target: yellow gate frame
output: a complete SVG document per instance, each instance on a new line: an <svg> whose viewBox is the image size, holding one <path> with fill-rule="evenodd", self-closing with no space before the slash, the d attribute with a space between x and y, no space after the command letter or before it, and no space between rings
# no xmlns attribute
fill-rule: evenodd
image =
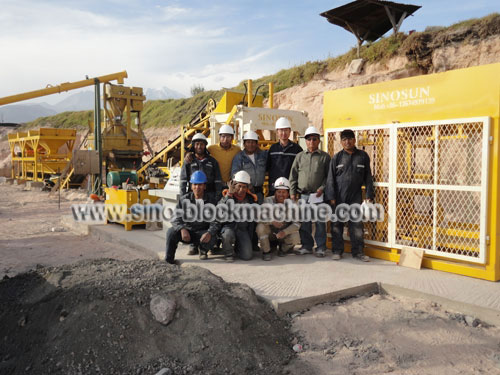
<svg viewBox="0 0 500 375"><path fill-rule="evenodd" d="M485 264L476 264L459 260L433 256L426 254L423 260L423 267L494 281L500 280L500 213L498 212L500 183L499 164L500 146L500 63L492 64L440 73L344 89L324 92L324 122L325 140L331 130L347 128L354 129L379 124L420 123L461 118L489 118L489 160L483 164L487 166L488 185L486 230L482 239L486 245ZM367 245L367 255L396 262L399 261L399 249Z"/></svg>

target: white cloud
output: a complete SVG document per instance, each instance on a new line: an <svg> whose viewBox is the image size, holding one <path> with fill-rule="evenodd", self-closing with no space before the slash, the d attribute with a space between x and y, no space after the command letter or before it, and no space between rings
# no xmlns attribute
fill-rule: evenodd
<svg viewBox="0 0 500 375"><path fill-rule="evenodd" d="M162 14L162 19L167 20L174 19L182 15L188 14L190 10L186 8L183 8L175 6L163 6L165 7L158 6Z"/></svg>

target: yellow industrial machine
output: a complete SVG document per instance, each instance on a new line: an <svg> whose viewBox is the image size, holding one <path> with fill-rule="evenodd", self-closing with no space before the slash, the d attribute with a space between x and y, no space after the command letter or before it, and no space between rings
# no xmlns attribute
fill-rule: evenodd
<svg viewBox="0 0 500 375"><path fill-rule="evenodd" d="M199 110L197 114L189 123L180 127L179 136L163 149L155 155L138 170L139 182L147 181L149 177L158 173L158 169L164 172L166 176L170 177L172 167L178 163L182 164L186 147L194 134L201 132L209 138L209 145L218 143L218 130L222 125L227 124L232 125L236 133L234 143L242 144L243 134L249 130L254 130L261 136L260 147L266 149L276 141L275 128L275 122L280 117L286 117L292 122L293 136L295 140L303 134L308 125L307 113L301 111L273 109L273 84L269 83L269 108L263 108L263 95L254 95L252 87L252 80L247 80L247 93L242 93L226 90L221 100L217 103L212 98Z"/></svg>
<svg viewBox="0 0 500 375"><path fill-rule="evenodd" d="M139 87L129 87L105 83L103 91L104 119L101 125L102 150L103 160L107 171L136 170L140 167L142 161L143 147L143 139L141 131L140 114L143 109L143 103L146 99L143 93L143 89ZM137 130L132 129L132 114L135 113L135 123ZM90 134L89 140L94 142L94 134Z"/></svg>
<svg viewBox="0 0 500 375"><path fill-rule="evenodd" d="M384 221L365 224L365 240L368 246L367 253L371 256L397 262L402 248L414 248L424 250L423 266L430 268L496 281L500 279L500 250L499 243L500 223L498 210L500 135L500 63L326 92L324 96L324 122L326 150L332 155L342 149L339 138L340 131L350 128L356 132L357 146L370 154L375 185L375 200L386 208Z"/></svg>
<svg viewBox="0 0 500 375"><path fill-rule="evenodd" d="M76 137L76 129L68 129L41 128L37 130L31 130L27 132L20 132L13 134L8 134L8 140L10 148L12 162L11 169L11 177L27 180L40 181L44 181L46 176L60 174L72 158L72 152Z"/></svg>
<svg viewBox="0 0 500 375"><path fill-rule="evenodd" d="M116 208L110 205L118 204L119 205L125 205L126 209L126 214L131 214L131 207L135 204L155 203L159 198L154 196L150 196L147 190L141 190L136 187L126 188L125 189L116 187L105 187L106 199L106 207L107 211L112 210L116 210ZM134 225L146 224L146 221L134 221L130 219L125 219L121 221L117 221L117 223L124 225L125 230L130 231ZM108 218L114 216L107 214Z"/></svg>
<svg viewBox="0 0 500 375"><path fill-rule="evenodd" d="M58 175L65 182L61 184L68 186L70 180L82 179L82 176L74 176L71 164L71 155L76 137L76 129L60 129L43 128L9 135L9 142L12 159L12 178L32 179L36 181L42 181L51 175ZM9 104L39 97L72 90L103 83L110 85L109 81L116 81L122 85L127 75L127 71L115 73L74 82L68 82L38 90L1 98L0 105ZM135 159L132 163L138 165L137 148L137 133L130 130L130 124L127 124L127 129L123 138L125 143L129 142ZM104 137L106 147L112 151L115 147L116 132L123 132L122 127L117 126L118 131L109 127ZM133 105L128 107L133 111L138 108L142 109L142 89L133 88L136 97L140 89L141 100L138 105L135 100ZM115 99L123 92L110 90L107 97ZM120 103L110 109L111 115L120 113ZM117 125L118 116L110 116L112 125ZM140 138L140 152L142 152L142 138ZM128 99L124 97L122 102L129 103ZM67 147L62 151L58 150L63 146ZM119 154L121 148L117 147Z"/></svg>

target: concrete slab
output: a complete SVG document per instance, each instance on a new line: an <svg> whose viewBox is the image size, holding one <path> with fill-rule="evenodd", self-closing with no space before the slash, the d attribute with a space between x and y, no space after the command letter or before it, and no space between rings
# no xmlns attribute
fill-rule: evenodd
<svg viewBox="0 0 500 375"><path fill-rule="evenodd" d="M456 302L458 308L461 303L495 310L495 315L500 309L500 283L487 281L428 269L417 270L398 266L394 263L376 259L366 263L355 260L347 253L341 261L332 261L328 252L326 258L317 258L312 255L301 256L291 255L281 258L275 256L271 262L263 262L258 253L254 253L255 257L251 262L238 260L233 263L225 263L222 256L213 256L203 262L196 256L187 256L188 246L180 244L175 258L183 262L182 266L194 265L204 267L229 282L245 283L254 289L256 293L269 301L274 305L286 303L292 301L297 301L299 307L301 299L320 296L368 285L390 285L404 289L442 298ZM163 260L165 248L165 231L152 232L135 228L131 231L125 231L122 225L111 224L103 226L92 226L89 231L91 235L102 240L119 243L150 255L153 254Z"/></svg>

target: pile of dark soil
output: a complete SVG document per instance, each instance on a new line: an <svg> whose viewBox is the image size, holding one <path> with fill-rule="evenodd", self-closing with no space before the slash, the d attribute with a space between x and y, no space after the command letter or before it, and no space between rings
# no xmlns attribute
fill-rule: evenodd
<svg viewBox="0 0 500 375"><path fill-rule="evenodd" d="M66 374L92 373L119 374L153 374L165 368L165 373L178 374L278 374L293 356L287 323L279 318L267 304L259 299L249 287L241 284L229 284L203 268L170 266L160 261L143 260L128 262L105 259L80 262L72 265L39 269L0 281L0 374L30 373L41 374L61 373ZM165 298L176 305L171 323L165 325L155 319L150 308L152 296Z"/></svg>

